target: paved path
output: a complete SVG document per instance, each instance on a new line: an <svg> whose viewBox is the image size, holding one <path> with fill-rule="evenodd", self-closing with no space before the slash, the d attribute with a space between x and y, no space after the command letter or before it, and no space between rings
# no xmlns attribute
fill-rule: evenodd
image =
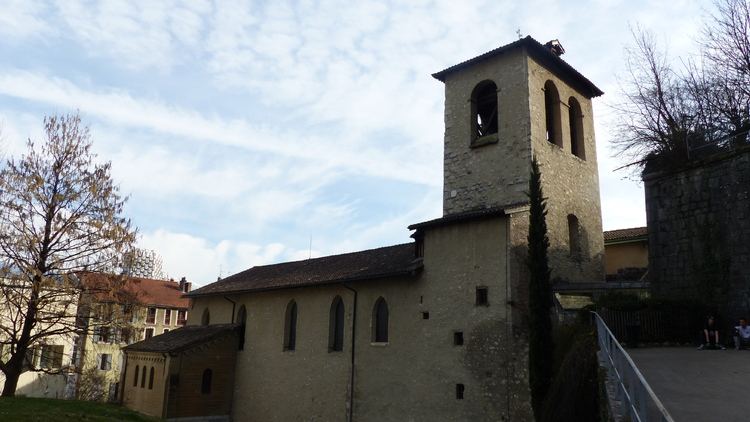
<svg viewBox="0 0 750 422"><path fill-rule="evenodd" d="M750 421L750 351L744 350L736 351L732 349L722 350L698 350L694 347L662 347L660 348L649 348L627 349L627 351L657 396L676 422L707 421L728 421L735 422Z"/></svg>

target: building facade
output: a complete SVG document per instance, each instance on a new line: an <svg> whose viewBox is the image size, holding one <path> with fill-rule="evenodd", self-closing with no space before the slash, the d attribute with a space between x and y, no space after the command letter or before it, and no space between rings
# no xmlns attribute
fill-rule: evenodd
<svg viewBox="0 0 750 422"><path fill-rule="evenodd" d="M605 271L608 281L620 281L625 280L632 281L639 280L645 277L648 270L648 238L647 227L639 227L635 228L620 229L603 232L606 263Z"/></svg>
<svg viewBox="0 0 750 422"><path fill-rule="evenodd" d="M393 246L302 261L254 267L188 293L191 311L187 328L167 333L160 341L174 341L173 350L163 350L154 338L127 347L126 378L135 380L134 366L145 359L177 358L188 345L178 339L189 326L239 325L231 409L222 414L218 408L195 409L178 417L164 405L154 414L145 399L126 402L128 407L167 418L229 418L233 420L456 421L533 420L528 382L526 241L528 232L528 182L533 156L541 163L542 181L547 202L551 265L554 278L570 283L600 283L604 281L604 256L591 99L603 93L558 56L562 49L558 43L541 44L527 37L432 75L445 84L444 195L443 217L410 226L413 242ZM169 402L201 390L197 379L188 384L180 373L178 386L166 379L159 387ZM222 361L208 356L194 363L198 370L213 372ZM202 396L209 402L220 392L211 391ZM138 395L126 381L124 394Z"/></svg>
<svg viewBox="0 0 750 422"><path fill-rule="evenodd" d="M88 287L59 300L71 304L64 308L67 315L59 324L67 333L47 337L32 346L27 355L26 371L20 377L16 394L20 396L56 398L71 398L100 401L116 401L119 395L124 358L121 347L182 326L186 324L188 299L180 297L189 290L188 283L129 277L125 278L121 294L111 295L115 288L108 288L113 276L90 274L80 280ZM9 356L9 345L0 348L0 358L5 359ZM0 372L0 387L5 380ZM122 277L114 276L117 281Z"/></svg>

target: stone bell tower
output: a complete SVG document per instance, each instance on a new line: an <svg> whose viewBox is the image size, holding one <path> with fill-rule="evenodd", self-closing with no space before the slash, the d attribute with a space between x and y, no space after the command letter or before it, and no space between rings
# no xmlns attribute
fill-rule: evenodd
<svg viewBox="0 0 750 422"><path fill-rule="evenodd" d="M550 241L550 263L555 277L572 282L593 282L604 281L602 225L592 105L592 99L603 94L596 86L559 57L565 51L556 40L543 45L529 36L434 74L435 78L445 83L444 195L443 217L473 211L521 206L528 203L527 191L531 160L534 155L540 164L544 194L547 198L547 222Z"/></svg>

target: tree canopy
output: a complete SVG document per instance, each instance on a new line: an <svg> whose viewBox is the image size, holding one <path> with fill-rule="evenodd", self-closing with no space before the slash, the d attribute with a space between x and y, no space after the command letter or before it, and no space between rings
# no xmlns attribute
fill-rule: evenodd
<svg viewBox="0 0 750 422"><path fill-rule="evenodd" d="M696 40L696 54L673 61L666 49L660 47L653 32L638 27L632 28L634 43L625 49L625 73L619 76L621 101L613 106L618 118L613 145L617 154L642 167L648 157L660 156L666 158L663 162L680 163L693 157L747 143L750 126L750 3L746 0L714 0L714 12L707 12L702 23L700 35Z"/></svg>
<svg viewBox="0 0 750 422"><path fill-rule="evenodd" d="M20 373L30 364L26 353L36 344L43 344L52 337L75 333L91 327L76 320L82 292L93 289L111 295L118 291L118 283L110 280L98 287L82 282L87 273L115 273L136 239L136 230L128 219L122 216L127 197L123 197L110 175L110 163L97 163L91 150L92 141L88 126L82 126L78 113L44 118L45 138L39 147L29 139L28 153L17 160L10 158L0 172L0 345L4 346L6 359L0 356L0 367L6 378L3 395L14 395Z"/></svg>

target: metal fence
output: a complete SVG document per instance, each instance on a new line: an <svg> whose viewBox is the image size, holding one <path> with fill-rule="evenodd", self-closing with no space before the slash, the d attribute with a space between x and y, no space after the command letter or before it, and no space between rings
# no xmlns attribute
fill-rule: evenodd
<svg viewBox="0 0 750 422"><path fill-rule="evenodd" d="M703 157L721 152L730 151L743 144L747 144L748 138L750 131L746 130L741 132L729 135L724 134L726 131L719 131L719 133L712 133L709 131L705 131L688 136L686 140L687 152L688 160Z"/></svg>
<svg viewBox="0 0 750 422"><path fill-rule="evenodd" d="M615 398L620 404L620 413L623 418L627 418L632 421L645 422L651 421L674 422L672 418L651 389L646 381L629 356L622 347L602 319L596 312L592 312L596 320L599 346L608 376L614 383L614 390Z"/></svg>
<svg viewBox="0 0 750 422"><path fill-rule="evenodd" d="M670 342L684 344L697 342L699 332L705 321L705 312L700 310L683 309L666 311L662 310L634 310L624 311L601 308L597 310L598 314L604 321L614 335L621 343L627 341L629 346L633 347L631 343L633 334L637 336L636 343L659 343Z"/></svg>

